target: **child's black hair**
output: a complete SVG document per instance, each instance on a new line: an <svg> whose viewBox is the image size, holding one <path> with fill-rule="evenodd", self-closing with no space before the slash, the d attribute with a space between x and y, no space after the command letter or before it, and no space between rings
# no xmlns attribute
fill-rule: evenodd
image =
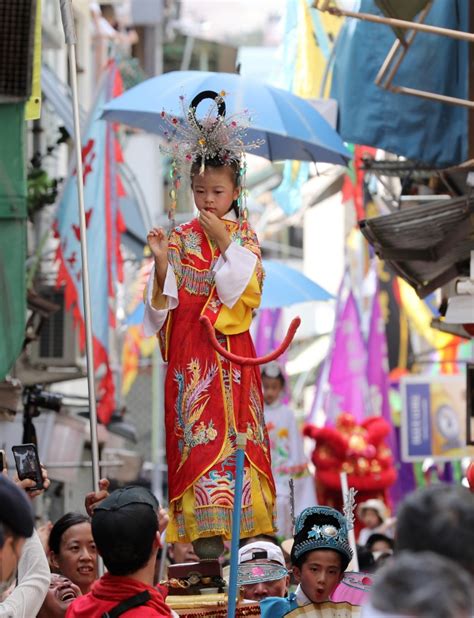
<svg viewBox="0 0 474 618"><path fill-rule="evenodd" d="M241 187L240 182L240 162L234 159L229 160L228 162L225 162L218 156L210 158L205 158L204 163L206 167L217 169L219 168L226 167L233 173L234 178L233 178L235 186L239 188ZM202 162L202 157L199 157L192 163L190 172L191 184L195 175L199 175ZM237 200L234 200L229 210L233 210L237 218L239 217L239 205Z"/></svg>

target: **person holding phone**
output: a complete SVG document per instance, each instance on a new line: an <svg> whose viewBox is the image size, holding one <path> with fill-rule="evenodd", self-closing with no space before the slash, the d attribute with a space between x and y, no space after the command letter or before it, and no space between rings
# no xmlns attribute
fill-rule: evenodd
<svg viewBox="0 0 474 618"><path fill-rule="evenodd" d="M14 582L17 566L26 540L32 536L34 529L34 519L31 507L23 492L8 479L4 475L0 475L0 598Z"/></svg>
<svg viewBox="0 0 474 618"><path fill-rule="evenodd" d="M21 554L18 552L15 568L11 577L11 582L18 581L13 591L0 604L0 617L30 618L38 612L48 591L50 580L50 570L43 547L37 533L33 530L34 521L31 506L31 500L42 493L50 484L46 469L39 463L43 489L39 489L37 481L30 478L20 480L17 476L14 483L7 479L5 465L0 476L0 483L6 481L11 489L12 484L15 491L14 497L16 508L12 507L0 490L0 514L5 512L12 522L11 526L18 526L22 521L17 509L26 503L27 507L32 519L32 532L24 543ZM6 591L5 586L0 584Z"/></svg>
<svg viewBox="0 0 474 618"><path fill-rule="evenodd" d="M44 489L42 467L39 458L36 445L34 444L13 445L12 450L14 457L17 470L18 479L21 481L29 479L28 480L34 481L24 487L26 491L39 491Z"/></svg>

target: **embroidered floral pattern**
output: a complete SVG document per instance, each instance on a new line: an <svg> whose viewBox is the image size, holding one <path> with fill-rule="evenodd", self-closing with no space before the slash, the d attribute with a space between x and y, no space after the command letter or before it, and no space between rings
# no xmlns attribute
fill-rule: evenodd
<svg viewBox="0 0 474 618"><path fill-rule="evenodd" d="M217 313L220 309L222 305L222 303L218 298L214 298L208 303L207 308L214 313Z"/></svg>
<svg viewBox="0 0 474 618"><path fill-rule="evenodd" d="M232 508L235 482L235 453L200 478L195 485L196 506L199 507L217 505ZM251 498L250 491L250 478L248 466L245 471L243 494L243 506L249 506Z"/></svg>
<svg viewBox="0 0 474 618"><path fill-rule="evenodd" d="M175 405L176 417L175 427L181 458L178 470L183 466L190 454L191 450L197 446L205 445L217 438L217 432L211 419L207 425L199 419L209 401L208 389L217 373L217 364L202 370L198 359L192 359L184 371L175 370L175 380L178 385L178 392Z"/></svg>
<svg viewBox="0 0 474 618"><path fill-rule="evenodd" d="M182 235L183 237L183 243L184 251L188 256L190 255L199 258L199 260L204 261L205 259L202 253L202 235L197 231L187 228L189 229L184 230Z"/></svg>
<svg viewBox="0 0 474 618"><path fill-rule="evenodd" d="M247 438L258 446L260 446L268 458L268 441L267 441L264 428L265 424L262 404L261 401L259 391L255 383L252 380L250 391L250 410L253 422L248 422L247 427Z"/></svg>

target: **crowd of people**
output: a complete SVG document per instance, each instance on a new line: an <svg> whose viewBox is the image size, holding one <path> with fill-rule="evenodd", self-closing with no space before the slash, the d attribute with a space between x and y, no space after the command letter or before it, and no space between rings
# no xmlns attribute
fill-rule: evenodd
<svg viewBox="0 0 474 618"><path fill-rule="evenodd" d="M174 192L187 168L198 217L170 231L154 227L146 237L154 262L145 291L144 334L158 338L167 369L165 383L165 420L168 473L168 513L161 507L152 492L143 486L129 486L110 492L108 480L102 479L98 491L85 496L83 513L66 513L51 526L36 532L31 501L50 484L44 469L42 490L31 491L33 480L12 481L0 473L0 618L62 618L171 617L177 615L167 601L173 578L166 576L165 560L175 564L203 562L203 549L223 548L232 535L232 509L237 486L235 456L237 441L246 437L238 563L238 582L243 601L255 605L264 618L281 618L300 607L350 601L367 618L406 616L413 618L467 618L473 616L474 536L474 495L466 488L453 485L432 485L408 495L399 507L396 519L389 518L383 501L368 499L357 507L359 548L351 544L352 514L316 502L314 479L309 473L301 436L292 411L283 401L285 377L277 365L265 366L261 375L249 330L254 311L260 304L264 274L258 240L246 217L244 141L247 149L260 147L261 142L245 143L246 124L239 125L235 115L226 118L225 92L203 91L193 99L182 122L162 111L162 122L168 122ZM207 98L213 100L217 117L196 118L196 107ZM215 329L221 354L211 344L202 317ZM250 360L247 375L229 358ZM347 574L357 563L365 575ZM169 549L165 552L161 544L165 528Z"/></svg>
<svg viewBox="0 0 474 618"><path fill-rule="evenodd" d="M141 486L124 487L109 493L107 480L101 481L101 491L86 495L83 513L66 513L45 534L39 535L35 528L31 497L26 491L29 481L13 481L0 474L0 618L91 618L118 615L168 617L176 615L167 604L166 582L157 581L161 562L198 562L191 544L172 543L165 554L161 550L163 533L168 523L167 513L148 489ZM413 492L401 503L396 519L390 525L394 538L378 531L368 537L365 544L357 547L359 558L371 552L372 558L360 569L369 574L358 600L364 617L407 616L418 618L467 618L474 615L474 495L467 489L458 485L435 484ZM281 543L278 538L269 535L241 540L239 552L239 581L241 598L259 604L262 617L280 618L299 606L344 599L344 578L353 558L346 517L331 507L315 505L303 510L296 519L293 537ZM381 507L377 502L369 501L359 506L358 516L378 530L387 516L372 517ZM105 575L98 576L99 555L105 567ZM49 481L45 472L45 488Z"/></svg>
<svg viewBox="0 0 474 618"><path fill-rule="evenodd" d="M474 576L474 495L465 487L443 484L430 485L406 496L394 518L382 500L373 498L361 502L356 509L357 528L356 564L348 535L352 522L334 508L316 503L314 491L308 491L309 472L293 411L283 403L285 378L276 364L262 370L265 411L283 410L288 431L280 436L272 415L266 415L275 472L279 517L278 536L259 534L241 539L238 557L238 582L242 602L259 604L261 615L267 618L281 618L299 606L346 601L361 607L364 618L407 616L415 618L466 618L474 615L472 580ZM35 530L32 503L51 484L43 467L43 490L31 490L34 480L11 481L4 470L0 478L0 618L100 618L104 616L140 616L169 617L177 615L165 600L170 593L167 565L197 564L199 560L192 542L172 542L162 547L169 518L150 490L142 486L130 486L110 492L109 480L101 479L98 491L85 495L83 512L67 512L53 524L44 525ZM300 470L296 520L292 522L290 502L284 482L291 478L291 463ZM221 560L225 581L229 579L228 552ZM99 559L104 563L105 574L99 577ZM354 564L361 572L354 580Z"/></svg>

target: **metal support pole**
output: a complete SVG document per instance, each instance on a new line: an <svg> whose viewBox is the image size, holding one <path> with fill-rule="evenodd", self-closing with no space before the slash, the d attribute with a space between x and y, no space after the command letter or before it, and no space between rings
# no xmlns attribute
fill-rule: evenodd
<svg viewBox="0 0 474 618"><path fill-rule="evenodd" d="M354 11L339 9L337 7L329 6L329 2L324 1L320 7L318 0L314 0L313 7L319 10L328 12L334 15L351 17L365 21L382 24L395 28L412 29L422 32L439 35L470 42L474 42L474 34L469 32L459 31L451 29L398 19L380 16L368 13L361 13Z"/></svg>
<svg viewBox="0 0 474 618"><path fill-rule="evenodd" d="M81 249L82 267L82 282L85 326L88 394L93 485L94 491L98 491L100 475L99 468L99 454L97 424L96 398L95 393L92 325L87 244L85 211L84 204L82 154L77 79L77 70L75 48L77 41L74 24L74 20L71 0L60 0L61 15L68 52L72 96L74 127L74 140L76 163L76 170Z"/></svg>
<svg viewBox="0 0 474 618"><path fill-rule="evenodd" d="M236 448L236 471L232 526L232 532L230 562L230 573L228 599L228 617L234 618L236 610L237 600L238 557L240 534L241 513L242 505L243 482L244 472L245 451L247 440L246 433L237 433ZM242 371L251 369L248 367L242 367Z"/></svg>
<svg viewBox="0 0 474 618"><path fill-rule="evenodd" d="M159 501L161 506L163 506L163 483L165 464L164 451L165 453L164 440L165 431L164 418L164 367L158 346L155 347L152 358L152 400L151 409L152 413L151 424L152 429L151 438L151 455L153 467L152 476L152 488L153 492Z"/></svg>

